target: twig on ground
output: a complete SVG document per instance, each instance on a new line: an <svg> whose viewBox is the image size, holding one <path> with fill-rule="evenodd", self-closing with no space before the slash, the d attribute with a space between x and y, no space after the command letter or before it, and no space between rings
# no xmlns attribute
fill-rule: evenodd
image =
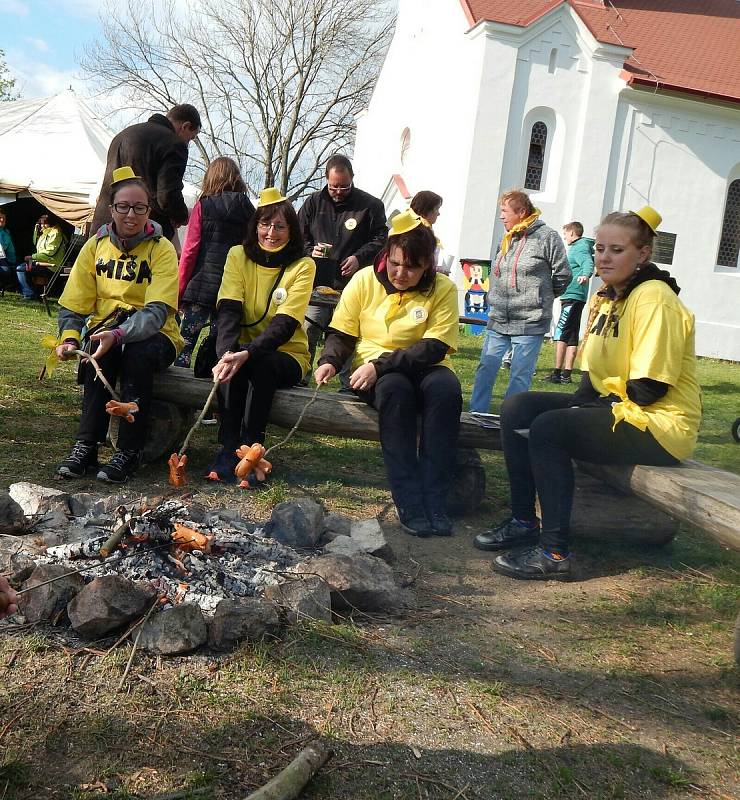
<svg viewBox="0 0 740 800"><path fill-rule="evenodd" d="M132 648L132 650L119 684L117 688L117 692L121 692L133 662L138 646L139 641L145 624L148 620L154 610L159 604L159 597L157 597L143 619L142 624L138 632Z"/></svg>

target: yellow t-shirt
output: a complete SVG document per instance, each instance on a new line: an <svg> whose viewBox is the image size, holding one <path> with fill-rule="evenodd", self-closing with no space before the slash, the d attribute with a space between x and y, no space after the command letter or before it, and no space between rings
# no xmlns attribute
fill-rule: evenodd
<svg viewBox="0 0 740 800"><path fill-rule="evenodd" d="M310 366L307 337L302 325L311 294L315 272L315 263L310 257L303 257L289 265L285 270L271 297L268 297L279 274L279 268L260 266L247 257L242 246L235 246L228 251L222 281L218 295L217 304L224 300L234 300L243 304L243 324L239 342L246 345L264 331L275 314L285 314L301 322L289 341L277 349L292 356L299 364L303 373L307 372ZM270 308L261 323L249 327L245 326L255 322L261 317L268 302Z"/></svg>
<svg viewBox="0 0 740 800"><path fill-rule="evenodd" d="M647 378L669 384L669 391L656 402L643 408L648 420L647 427L661 446L680 461L692 455L696 443L701 415L700 391L696 378L696 365L694 347L694 316L688 311L668 285L662 281L649 280L635 288L625 300L612 301L598 296L594 299L598 309L584 348L581 365L583 370L588 371L592 384L602 397L608 395L603 382L609 378L620 378L624 381Z"/></svg>
<svg viewBox="0 0 740 800"><path fill-rule="evenodd" d="M435 338L447 344L451 353L457 350L459 332L457 290L455 285L447 276L437 273L432 289L427 292L413 290L389 294L377 278L371 266L360 270L353 276L343 292L330 324L332 328L358 338L352 365L356 368L394 350L407 348L425 338ZM452 370L449 354L439 363Z"/></svg>
<svg viewBox="0 0 740 800"><path fill-rule="evenodd" d="M144 241L128 253L123 253L107 236L100 239L93 237L86 242L76 260L59 302L65 308L82 315L92 315L87 326L93 327L119 308L141 310L147 303L160 302L169 306L169 313L161 330L172 342L179 353L184 343L174 316L178 306L178 263L176 251L170 241L163 237ZM65 330L61 336L79 338L79 334Z"/></svg>

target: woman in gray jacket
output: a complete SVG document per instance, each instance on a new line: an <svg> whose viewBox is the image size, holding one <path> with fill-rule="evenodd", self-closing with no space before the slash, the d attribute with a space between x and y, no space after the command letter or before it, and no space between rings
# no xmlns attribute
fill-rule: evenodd
<svg viewBox="0 0 740 800"><path fill-rule="evenodd" d="M500 217L506 232L499 246L491 274L488 298L490 309L488 322L470 404L471 412L489 412L493 387L504 355L511 346L512 352L511 373L505 397L528 390L545 335L551 324L553 299L565 291L572 276L561 236L539 219L540 211L534 208L527 194L519 190L509 190L500 197Z"/></svg>

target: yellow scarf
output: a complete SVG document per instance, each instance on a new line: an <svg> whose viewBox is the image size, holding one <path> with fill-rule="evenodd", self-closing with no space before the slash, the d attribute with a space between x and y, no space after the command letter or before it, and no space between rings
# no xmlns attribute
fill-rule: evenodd
<svg viewBox="0 0 740 800"><path fill-rule="evenodd" d="M509 230L505 234L502 240L500 250L501 255L505 256L511 244L511 241L514 235L527 229L542 213L539 209L535 209L532 214L520 222L516 224Z"/></svg>

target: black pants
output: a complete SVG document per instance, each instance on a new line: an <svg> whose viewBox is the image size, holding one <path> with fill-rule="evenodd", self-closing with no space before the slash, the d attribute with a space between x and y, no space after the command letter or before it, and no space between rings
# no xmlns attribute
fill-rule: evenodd
<svg viewBox="0 0 740 800"><path fill-rule="evenodd" d="M146 440L148 417L150 411L155 373L162 371L172 364L176 356L175 346L163 333L159 332L148 339L111 348L98 362L107 380L115 387L115 382L119 378L121 399L125 402L136 401L140 407L133 424L121 420L117 445L120 450L142 450ZM81 365L84 372L84 389L82 413L77 436L78 440L101 442L105 440L110 417L105 410L105 405L111 398L109 392L97 378L92 365Z"/></svg>
<svg viewBox="0 0 740 800"><path fill-rule="evenodd" d="M672 466L680 463L662 447L648 430L643 431L622 420L613 432L614 418L610 407L569 407L573 395L547 392L527 392L511 396L503 403L501 415L502 441L511 490L512 515L523 520L535 518L535 493L539 496L542 515L542 547L560 552L567 552L574 486L572 459L601 464ZM517 433L516 429L529 429L528 439Z"/></svg>
<svg viewBox="0 0 740 800"><path fill-rule="evenodd" d="M262 356L250 357L229 382L218 390L219 396L220 419L219 440L225 449L234 450L243 444L263 443L275 390L296 385L302 378L301 366L293 357L281 351L273 351ZM250 384L252 388L250 407L246 409Z"/></svg>
<svg viewBox="0 0 740 800"><path fill-rule="evenodd" d="M392 372L380 377L371 391L359 396L378 410L381 447L392 495L397 508L410 512L426 507L429 512L445 511L447 494L453 480L462 401L460 383L454 372L444 366L434 366L412 377L398 372ZM417 451L417 415L421 415L421 429Z"/></svg>

